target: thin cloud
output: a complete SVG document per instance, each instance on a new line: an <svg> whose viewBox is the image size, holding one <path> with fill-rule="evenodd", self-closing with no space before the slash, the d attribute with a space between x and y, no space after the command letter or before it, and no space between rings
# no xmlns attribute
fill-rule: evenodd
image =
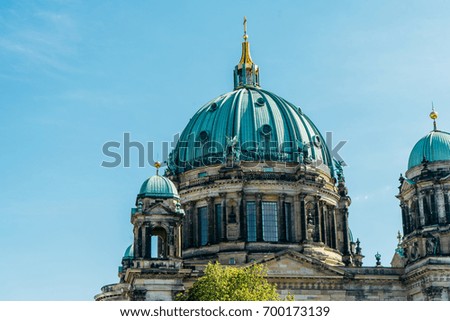
<svg viewBox="0 0 450 321"><path fill-rule="evenodd" d="M49 72L72 72L76 70L71 64L70 61L76 53L79 40L76 24L69 15L46 11L33 11L24 13L30 19L22 19L18 21L13 19L7 21L3 20L2 23L4 32L0 39L0 50L3 51L3 55L9 56L16 66L11 66L26 72L30 69L40 69ZM18 15L11 14L10 17Z"/></svg>

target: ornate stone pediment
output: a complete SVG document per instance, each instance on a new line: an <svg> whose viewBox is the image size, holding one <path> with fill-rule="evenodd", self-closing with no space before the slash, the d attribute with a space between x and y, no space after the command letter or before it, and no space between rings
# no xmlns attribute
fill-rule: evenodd
<svg viewBox="0 0 450 321"><path fill-rule="evenodd" d="M287 250L278 253L271 257L260 260L255 263L263 263L267 268L269 277L285 277L318 278L342 278L346 272L340 268L326 264L316 259L312 258L291 250Z"/></svg>
<svg viewBox="0 0 450 321"><path fill-rule="evenodd" d="M145 214L151 214L160 215L169 214L173 214L173 211L167 206L161 203L158 203L151 206L147 209L145 210Z"/></svg>

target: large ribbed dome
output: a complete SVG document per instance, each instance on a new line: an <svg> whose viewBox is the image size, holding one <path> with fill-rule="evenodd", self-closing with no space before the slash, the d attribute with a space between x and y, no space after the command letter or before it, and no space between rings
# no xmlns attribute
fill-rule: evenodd
<svg viewBox="0 0 450 321"><path fill-rule="evenodd" d="M179 199L178 191L172 181L166 177L161 176L155 175L146 180L142 185L138 197L164 198L162 199L173 198Z"/></svg>
<svg viewBox="0 0 450 321"><path fill-rule="evenodd" d="M176 173L211 164L224 163L231 144L235 150L236 157L241 161L253 161L268 160L286 162L312 162L319 166L323 164L332 170L332 158L321 134L311 120L297 107L278 96L272 93L253 86L245 86L220 96L207 103L192 117L182 134L171 156L169 168Z"/></svg>
<svg viewBox="0 0 450 321"><path fill-rule="evenodd" d="M429 162L442 161L450 161L450 133L445 132L437 130L433 130L427 135L418 141L412 150L409 159L408 165L408 169L419 165L425 160Z"/></svg>

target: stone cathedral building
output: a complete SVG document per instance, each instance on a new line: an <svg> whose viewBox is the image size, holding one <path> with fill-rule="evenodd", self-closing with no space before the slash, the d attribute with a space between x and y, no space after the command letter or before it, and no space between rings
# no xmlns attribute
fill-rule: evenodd
<svg viewBox="0 0 450 321"><path fill-rule="evenodd" d="M209 101L190 119L170 157L164 174L157 173L143 183L130 214L134 243L125 251L119 271L119 283L105 286L95 300L172 300L177 293L189 287L199 277L208 261L241 266L257 263L266 264L269 281L277 284L278 291L283 295L290 293L300 300L449 300L450 280L450 134L438 129L436 123L437 113L433 111L430 116L434 121L434 129L418 141L411 151L407 172L400 176L399 199L403 224L403 235L389 267L365 267L359 241L352 238L348 222L350 199L341 164L333 158L320 132L302 109L260 86L260 68L252 60L245 31L241 58L234 70L234 90Z"/></svg>

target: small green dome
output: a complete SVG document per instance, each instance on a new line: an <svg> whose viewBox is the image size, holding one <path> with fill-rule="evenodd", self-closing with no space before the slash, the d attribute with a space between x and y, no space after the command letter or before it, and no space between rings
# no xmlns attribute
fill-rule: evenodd
<svg viewBox="0 0 450 321"><path fill-rule="evenodd" d="M138 197L165 198L163 199L172 198L178 199L180 198L177 190L174 184L166 177L155 175L147 179L142 185Z"/></svg>
<svg viewBox="0 0 450 321"><path fill-rule="evenodd" d="M408 169L410 169L421 164L425 160L429 162L444 161L450 161L450 133L445 132L437 130L433 130L427 135L418 141L415 145L410 154L408 165Z"/></svg>
<svg viewBox="0 0 450 321"><path fill-rule="evenodd" d="M123 259L133 259L134 257L134 244L131 244L126 250L123 256Z"/></svg>

